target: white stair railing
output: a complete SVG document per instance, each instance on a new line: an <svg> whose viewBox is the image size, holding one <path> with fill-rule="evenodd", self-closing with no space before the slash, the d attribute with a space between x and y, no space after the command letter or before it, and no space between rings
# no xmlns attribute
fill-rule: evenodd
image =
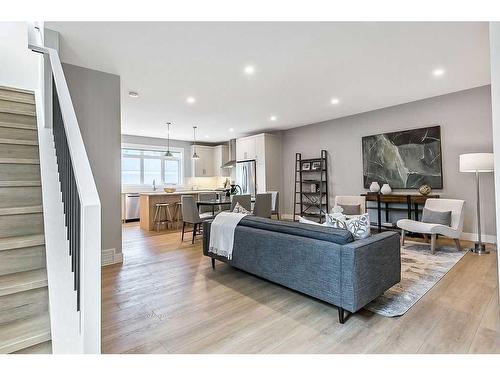
<svg viewBox="0 0 500 375"><path fill-rule="evenodd" d="M44 46L39 26L31 24L28 31L29 48L35 52L44 54L44 59L50 62L53 86L51 98L46 96L37 108L44 108L45 101L52 102L53 116L38 117L43 121L49 117L52 121L45 121L43 130L39 127L42 181L42 189L44 180L49 178L51 166L50 156L54 156L54 144L57 165L52 176L58 175L59 183L59 210L62 199L65 228L57 225L53 217L44 217L49 285L49 302L51 318L52 337L54 352L66 352L65 348L72 347L71 352L82 353L100 353L101 319L101 210L99 197L71 98L57 50ZM44 215L56 215L58 207L46 207L50 202L44 193ZM74 305L64 300L63 295L70 286L75 297ZM50 234L56 237L65 230L65 248L61 249L61 243L55 240L51 241ZM53 284L59 284L62 279L68 280L68 273L71 274L71 285L51 285L51 279ZM69 262L61 262L60 256L68 258ZM76 319L64 319L69 315L73 314ZM58 326L58 320L67 322ZM48 186L55 181L47 181Z"/></svg>

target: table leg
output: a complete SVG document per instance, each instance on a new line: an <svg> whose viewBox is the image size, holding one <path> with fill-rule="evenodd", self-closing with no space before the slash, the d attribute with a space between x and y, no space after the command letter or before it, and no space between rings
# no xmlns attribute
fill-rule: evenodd
<svg viewBox="0 0 500 375"><path fill-rule="evenodd" d="M419 221L418 205L418 203L415 203L414 206L415 217L415 221Z"/></svg>
<svg viewBox="0 0 500 375"><path fill-rule="evenodd" d="M377 195L377 205L378 227L378 231L380 234L382 226L381 225L381 208L380 195Z"/></svg>

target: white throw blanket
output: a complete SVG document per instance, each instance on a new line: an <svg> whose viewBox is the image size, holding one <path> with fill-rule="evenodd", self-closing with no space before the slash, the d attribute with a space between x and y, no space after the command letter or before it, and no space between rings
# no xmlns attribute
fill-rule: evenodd
<svg viewBox="0 0 500 375"><path fill-rule="evenodd" d="M210 235L209 252L225 257L229 260L231 260L232 256L234 240L234 231L240 220L247 215L243 213L221 212L214 219L211 224Z"/></svg>

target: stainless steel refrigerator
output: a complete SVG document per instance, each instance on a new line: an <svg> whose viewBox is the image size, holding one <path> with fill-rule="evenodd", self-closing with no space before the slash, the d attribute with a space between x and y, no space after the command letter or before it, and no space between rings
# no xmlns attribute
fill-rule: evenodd
<svg viewBox="0 0 500 375"><path fill-rule="evenodd" d="M243 194L249 194L254 198L256 194L256 164L255 160L250 160L246 161L236 162L236 184L240 186Z"/></svg>

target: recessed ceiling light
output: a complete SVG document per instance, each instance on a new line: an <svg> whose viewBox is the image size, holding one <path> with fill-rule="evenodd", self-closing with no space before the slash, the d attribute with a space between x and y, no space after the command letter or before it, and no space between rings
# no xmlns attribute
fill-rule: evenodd
<svg viewBox="0 0 500 375"><path fill-rule="evenodd" d="M270 121L276 121L277 119L277 117L273 115L271 116L270 117Z"/></svg>
<svg viewBox="0 0 500 375"><path fill-rule="evenodd" d="M331 104L336 105L340 103L338 102L340 102L338 98L332 98L330 102Z"/></svg>
<svg viewBox="0 0 500 375"><path fill-rule="evenodd" d="M438 68L433 71L433 75L437 77L444 75L445 71L444 69Z"/></svg>
<svg viewBox="0 0 500 375"><path fill-rule="evenodd" d="M234 132L234 128L229 128L229 130L228 128L229 132Z"/></svg>
<svg viewBox="0 0 500 375"><path fill-rule="evenodd" d="M128 95L133 98L138 98L139 96L138 92L133 91L129 91Z"/></svg>
<svg viewBox="0 0 500 375"><path fill-rule="evenodd" d="M255 72L255 67L252 65L246 65L244 69L244 73L248 75L253 75Z"/></svg>
<svg viewBox="0 0 500 375"><path fill-rule="evenodd" d="M194 97L190 96L186 98L186 102L189 104L192 104L196 102L196 99Z"/></svg>

